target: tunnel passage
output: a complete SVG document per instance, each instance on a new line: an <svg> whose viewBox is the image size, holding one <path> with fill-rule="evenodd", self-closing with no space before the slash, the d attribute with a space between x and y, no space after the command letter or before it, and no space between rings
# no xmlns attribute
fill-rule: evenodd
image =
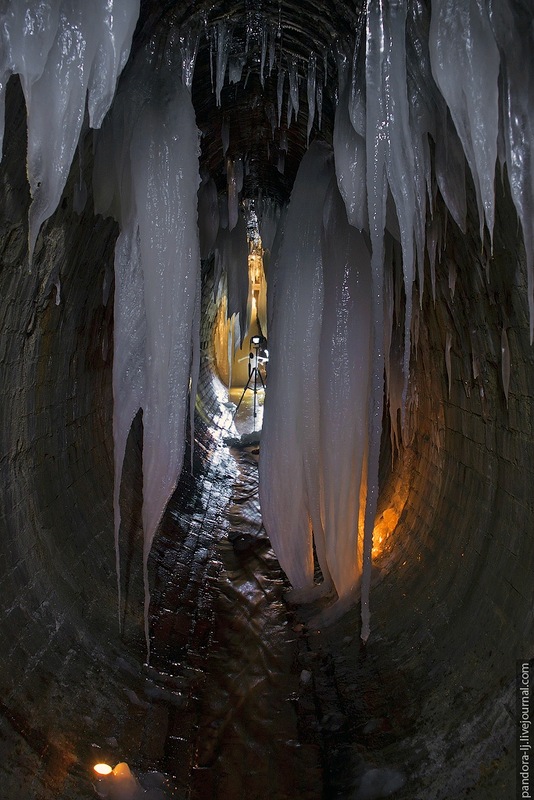
<svg viewBox="0 0 534 800"><path fill-rule="evenodd" d="M399 454L390 446L385 421L371 607L371 636L362 652L356 609L330 629L307 636L291 616L299 634L292 681L305 668L313 678L313 697L301 686L287 692L302 723L313 721L322 731L308 746L316 749L327 796L355 796L363 764L399 770L407 781L394 795L400 798L506 798L514 789L515 660L532 658L532 573L534 557L532 493L533 357L529 337L525 252L509 189L497 180L494 250L481 249L474 191L470 189L466 235L448 218L445 249L436 267L434 302L428 263L412 361L409 434ZM40 233L32 272L26 267L29 193L20 143L26 139L24 98L17 77L8 82L1 198L2 402L2 711L1 721L2 779L5 797L94 797L88 776L96 733L101 746L143 771L166 766L153 733L172 717L176 733L180 729L179 680L161 678L170 664L161 662L159 675L141 667L144 657L139 489L141 420L137 418L129 440L123 484L123 632L119 635L113 545L113 465L111 368L113 339L112 280L117 224L93 213L90 202L81 216L72 209L80 164L90 187L92 150L89 136L74 163L61 205ZM211 299L210 263L205 261L201 368L196 479L183 474L174 509L180 538L194 527L194 499L206 481L223 509L233 468L209 468L216 427L226 421L210 378L211 328L216 310ZM220 110L214 105L206 46L199 53L193 96L202 138L202 162L213 170L221 163L223 115L243 121L243 142L259 130L252 113L231 105L233 88L225 87ZM273 198L287 200L306 142L305 118L289 128L284 175L278 168L281 147L268 162L251 158L250 187L268 187ZM325 3L315 25L303 28L297 7L288 4L288 49L300 58L312 44L319 52L339 30L358 21ZM132 53L161 27L162 37L188 13L176 3L166 14L143 2ZM169 517L152 552L151 575L164 575ZM503 329L510 350L511 373L507 398L502 375ZM325 101L323 138L332 136L334 85ZM205 775L193 769L191 797L202 797ZM249 89L259 100L250 103L257 114L261 87L252 74ZM222 4L213 10L213 19L231 11ZM154 638L163 619L154 609ZM327 65L333 82L334 63L332 55Z"/></svg>

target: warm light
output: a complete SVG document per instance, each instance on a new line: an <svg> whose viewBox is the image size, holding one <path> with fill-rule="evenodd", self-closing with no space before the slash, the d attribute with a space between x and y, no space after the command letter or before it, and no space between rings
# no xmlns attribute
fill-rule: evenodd
<svg viewBox="0 0 534 800"><path fill-rule="evenodd" d="M99 763L94 766L94 771L100 775L107 775L111 773L113 771L111 766L107 764L103 763Z"/></svg>

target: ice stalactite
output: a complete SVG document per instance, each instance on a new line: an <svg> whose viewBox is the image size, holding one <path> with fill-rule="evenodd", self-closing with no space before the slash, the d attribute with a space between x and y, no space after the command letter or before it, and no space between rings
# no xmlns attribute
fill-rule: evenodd
<svg viewBox="0 0 534 800"><path fill-rule="evenodd" d="M124 87L103 130L97 149L95 176L97 211L117 215L121 229L116 251L114 382L115 512L117 543L119 538L120 510L118 505L123 454L132 419L141 407L143 414L143 504L145 611L145 630L149 652L148 611L150 597L148 581L148 558L155 532L181 472L184 454L185 430L190 392L196 393L195 379L198 345L192 344L198 330L200 294L200 257L197 222L198 168L198 134L190 94L180 81L161 74L151 81L149 64Z"/></svg>
<svg viewBox="0 0 534 800"><path fill-rule="evenodd" d="M331 148L314 141L301 162L294 185L276 265L276 302L271 308L269 348L269 390L266 396L260 462L260 497L264 524L281 565L295 590L294 597L309 599L315 592L311 525L313 520L318 557L326 581L328 572L324 557L324 545L319 509L319 437L317 424L319 339L322 310L322 262L321 233L324 201L333 173Z"/></svg>
<svg viewBox="0 0 534 800"><path fill-rule="evenodd" d="M371 273L370 254L362 234L348 222L343 201L334 179L325 211L324 252L324 302L320 344L319 373L319 415L322 506L327 565L338 596L337 601L322 612L316 622L327 623L339 616L358 599L363 557L359 526L361 485L365 478L365 460L367 449L370 360L371 302Z"/></svg>
<svg viewBox="0 0 534 800"><path fill-rule="evenodd" d="M29 215L29 259L31 264L36 241L41 225L57 210L78 142L87 104L90 126L99 127L112 101L119 75L126 61L139 11L139 0L96 1L93 8L80 0L68 2L57 2L24 4L9 2L2 13L1 42L3 53L0 82L4 86L9 74L19 74L26 102L28 123L27 169L32 199Z"/></svg>
<svg viewBox="0 0 534 800"><path fill-rule="evenodd" d="M307 85L308 114L307 129L307 145L309 142L310 135L313 125L315 116L316 94L316 56L312 53L310 56L308 64Z"/></svg>
<svg viewBox="0 0 534 800"><path fill-rule="evenodd" d="M217 25L215 31L216 50L215 91L217 105L221 106L221 94L225 79L232 36L231 30L225 21L220 21Z"/></svg>
<svg viewBox="0 0 534 800"><path fill-rule="evenodd" d="M299 89L299 79L298 66L296 60L293 58L290 63L289 70L289 85L288 108L288 114L287 116L288 126L290 125L292 116L293 114L296 121L298 117L300 104Z"/></svg>
<svg viewBox="0 0 534 800"><path fill-rule="evenodd" d="M432 0L432 11L429 35L429 44L433 76L447 104L462 144L473 177L479 210L481 240L483 236L484 219L491 237L493 232L494 218L494 189L495 169L497 157L499 52L491 28L486 5L476 0L468 0L460 4L453 0Z"/></svg>

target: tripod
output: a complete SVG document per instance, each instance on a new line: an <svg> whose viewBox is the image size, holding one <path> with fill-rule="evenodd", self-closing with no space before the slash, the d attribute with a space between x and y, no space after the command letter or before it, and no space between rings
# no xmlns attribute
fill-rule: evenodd
<svg viewBox="0 0 534 800"><path fill-rule="evenodd" d="M253 406L254 428L255 430L255 420L257 416L257 403L258 379L262 387L265 391L265 383L259 369L259 363L268 360L259 356L259 353L263 337L253 336L250 341L251 346L254 351L249 353L249 375L248 379L234 413L234 419L248 389L253 390Z"/></svg>

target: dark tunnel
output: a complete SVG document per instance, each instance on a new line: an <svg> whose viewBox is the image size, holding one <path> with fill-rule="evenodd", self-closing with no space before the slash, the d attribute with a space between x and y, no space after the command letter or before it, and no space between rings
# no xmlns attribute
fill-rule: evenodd
<svg viewBox="0 0 534 800"><path fill-rule="evenodd" d="M496 165L494 241L485 229L481 242L476 184L466 166L466 226L462 232L433 178L433 207L426 232L439 230L434 268L428 251L415 282L407 418L400 447L394 439L398 419L384 406L370 601L370 636L361 642L359 602L332 624L316 630L300 607L283 599L290 585L262 527L258 503L257 446L228 445L232 411L215 368L214 339L219 302L214 252L201 261L200 363L193 443L188 429L182 473L154 539L149 557L151 657L147 664L144 623L142 499L143 414L136 415L127 439L120 495L121 597L118 605L114 537L113 355L114 337L114 253L120 225L94 209L93 169L99 134L85 120L59 205L39 230L31 267L28 263L28 216L32 196L26 167L27 109L22 78L5 68L5 123L0 193L1 536L0 797L10 800L88 800L93 797L282 800L291 799L512 800L520 783L518 674L534 657L533 622L534 526L534 353L530 340L528 254L505 163ZM279 208L287 204L309 141L332 145L343 74L350 74L355 42L364 42L369 7L405 6L421 22L424 39L434 7L452 9L461 2L299 2L295 0L193 2L143 0L115 100L147 50L162 65L172 51L177 64L189 31L198 39L190 85L199 137L199 170L213 178L220 198L226 192L229 160L246 161L239 207L258 207L267 199ZM118 795L92 772L97 761L128 764L135 777L129 794ZM504 3L522 24L533 98L534 15L527 0ZM286 117L291 101L287 82L279 124L278 75L283 66L288 81L292 64L300 83L300 109L289 126ZM229 61L236 82L224 81L217 104L217 39L223 23L230 32ZM306 84L310 54L314 54L323 105L310 130ZM408 84L417 81L420 52L407 48ZM464 5L494 18L497 3L472 0ZM428 143L430 164L436 164L442 129ZM522 166L533 183L529 151ZM268 71L270 35L274 66Z"/></svg>

